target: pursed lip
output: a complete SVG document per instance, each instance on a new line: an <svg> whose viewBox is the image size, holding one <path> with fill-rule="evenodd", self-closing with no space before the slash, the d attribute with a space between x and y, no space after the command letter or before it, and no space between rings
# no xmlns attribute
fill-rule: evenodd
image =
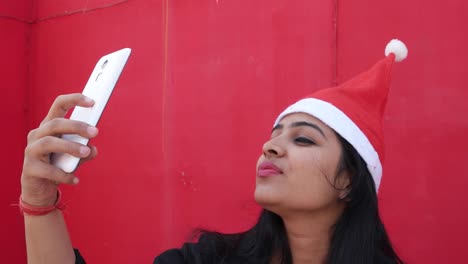
<svg viewBox="0 0 468 264"><path fill-rule="evenodd" d="M268 161L265 161L260 164L258 168L257 175L260 177L266 177L281 174L283 173L281 169L273 163Z"/></svg>

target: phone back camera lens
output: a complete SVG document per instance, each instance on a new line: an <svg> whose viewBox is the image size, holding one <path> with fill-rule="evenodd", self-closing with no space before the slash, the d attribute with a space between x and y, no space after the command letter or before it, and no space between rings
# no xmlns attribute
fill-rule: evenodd
<svg viewBox="0 0 468 264"><path fill-rule="evenodd" d="M105 60L103 64L101 66L102 69L104 69L108 63L108 60Z"/></svg>

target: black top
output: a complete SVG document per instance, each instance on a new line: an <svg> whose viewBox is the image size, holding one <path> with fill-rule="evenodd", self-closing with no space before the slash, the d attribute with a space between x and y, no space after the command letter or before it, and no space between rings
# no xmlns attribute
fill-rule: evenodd
<svg viewBox="0 0 468 264"><path fill-rule="evenodd" d="M154 260L153 264L185 264L183 255L182 254L180 250L176 249L172 249L165 252L159 256ZM78 264L86 264L86 263L83 257L82 257L77 249L75 249L75 253L76 259L75 263ZM202 262L196 262L197 264Z"/></svg>
<svg viewBox="0 0 468 264"><path fill-rule="evenodd" d="M181 264L185 263L183 255L180 250L176 249L172 249L163 253L154 260L153 264L170 264L174 263L175 264Z"/></svg>
<svg viewBox="0 0 468 264"><path fill-rule="evenodd" d="M200 252L198 243L186 243L179 249L171 249L164 252L160 255L155 258L153 264L217 264L221 262L225 263L234 264L254 264L244 259L233 257L226 259L221 260L213 255L207 255ZM86 264L85 260L84 260L77 249L75 248L76 264Z"/></svg>
<svg viewBox="0 0 468 264"><path fill-rule="evenodd" d="M153 264L185 264L183 255L182 254L180 250L176 249L172 249L163 253L154 260ZM77 249L74 249L75 253L76 259L75 263L78 264L86 264L86 263L83 257L82 257Z"/></svg>
<svg viewBox="0 0 468 264"><path fill-rule="evenodd" d="M184 264L188 263L193 264L200 264L204 263L199 253L197 244L190 243L186 243L181 249L171 249L164 252L162 254L155 258L153 264ZM76 258L75 264L86 264L85 260L81 255L78 249L74 249ZM186 262L184 258L184 253L188 257L191 259Z"/></svg>
<svg viewBox="0 0 468 264"><path fill-rule="evenodd" d="M220 258L215 256L212 254L205 254L200 251L200 243L186 243L179 249L171 249L164 252L160 255L155 258L153 264L216 264L220 263L233 264L258 264L244 258L233 256ZM377 264L395 264L395 262L382 254L377 254L375 262ZM84 260L77 249L75 248L76 264L86 264L85 260Z"/></svg>

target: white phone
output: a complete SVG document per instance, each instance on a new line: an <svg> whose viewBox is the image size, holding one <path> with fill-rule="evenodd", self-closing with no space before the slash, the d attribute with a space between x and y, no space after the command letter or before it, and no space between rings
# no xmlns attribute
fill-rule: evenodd
<svg viewBox="0 0 468 264"><path fill-rule="evenodd" d="M93 99L95 103L92 108L87 108L76 106L69 119L82 121L87 123L92 126L96 126L105 107L108 101L131 52L130 48L125 48L104 56L98 61L82 93L84 95ZM52 164L66 172L69 173L73 172L79 164L80 158L64 153L53 153L51 157ZM61 138L76 142L84 145L88 144L89 139L80 136L75 134L64 134Z"/></svg>

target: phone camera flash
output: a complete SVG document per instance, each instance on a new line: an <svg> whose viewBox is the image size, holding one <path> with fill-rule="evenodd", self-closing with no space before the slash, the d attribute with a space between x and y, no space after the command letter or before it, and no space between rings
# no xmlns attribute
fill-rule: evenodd
<svg viewBox="0 0 468 264"><path fill-rule="evenodd" d="M102 72L100 72L97 76L95 80L95 82L99 82L102 76Z"/></svg>

